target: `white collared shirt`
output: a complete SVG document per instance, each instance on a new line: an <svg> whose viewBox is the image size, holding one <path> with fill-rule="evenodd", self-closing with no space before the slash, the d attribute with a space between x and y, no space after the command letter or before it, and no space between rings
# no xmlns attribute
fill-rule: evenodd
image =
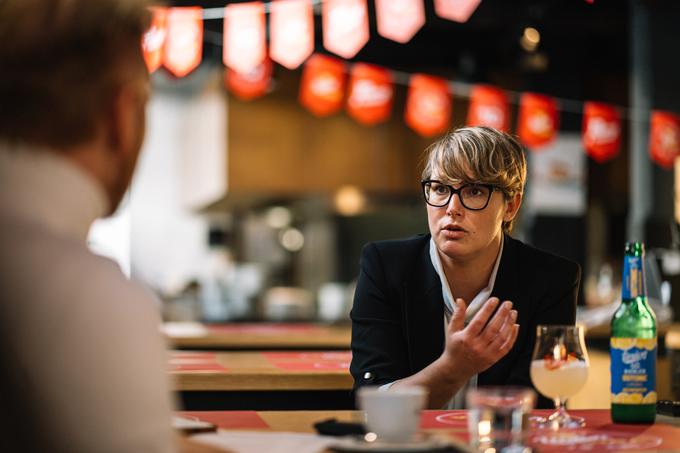
<svg viewBox="0 0 680 453"><path fill-rule="evenodd" d="M445 307L444 326L445 331L451 314L455 311L454 298L441 263L439 253L433 238L430 241L429 252L432 264L440 279ZM481 290L468 305L465 314L465 323L467 324L489 298L494 287L498 269L501 259L504 243L504 237L501 235L501 242L497 256L486 287ZM477 387L477 375L473 375L470 379L449 401L444 407L444 409L463 409L466 407L465 400L465 395L468 389ZM380 390L387 390L395 383L393 382L380 386Z"/></svg>
<svg viewBox="0 0 680 453"><path fill-rule="evenodd" d="M445 330L452 314L455 310L454 297L443 269L439 253L433 238L431 238L429 251L431 260L434 268L440 279L442 286L442 294L445 306L444 326ZM468 305L465 314L465 324L467 324L481 308L491 295L494 285L503 250L504 240L501 235L501 242L497 256L493 268L486 286L480 291ZM447 404L446 409L465 409L465 395L468 389L476 388L477 384L477 375L473 375L470 379L451 399Z"/></svg>

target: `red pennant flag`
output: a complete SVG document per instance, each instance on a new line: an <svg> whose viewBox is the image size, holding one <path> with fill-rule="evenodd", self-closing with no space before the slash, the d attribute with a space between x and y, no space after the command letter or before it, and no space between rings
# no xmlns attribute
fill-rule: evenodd
<svg viewBox="0 0 680 453"><path fill-rule="evenodd" d="M167 21L168 9L160 7L150 7L152 15L151 26L144 34L142 42L142 48L144 57L149 73L156 71L162 65L163 49L167 34Z"/></svg>
<svg viewBox="0 0 680 453"><path fill-rule="evenodd" d="M469 126L486 126L505 131L509 131L509 106L507 97L504 91L496 87L488 85L476 85L471 89L470 100L466 124Z"/></svg>
<svg viewBox="0 0 680 453"><path fill-rule="evenodd" d="M262 63L247 73L240 73L229 68L225 72L225 82L228 89L237 97L244 100L251 100L264 95L268 90L271 83L273 65L271 59L266 58Z"/></svg>
<svg viewBox="0 0 680 453"><path fill-rule="evenodd" d="M586 153L596 161L602 163L615 157L619 152L621 141L621 125L620 116L617 110L611 105L590 101L584 103L583 120L583 143Z"/></svg>
<svg viewBox="0 0 680 453"><path fill-rule="evenodd" d="M440 78L422 74L413 74L410 80L405 112L405 122L412 129L421 135L428 137L444 132L449 128L452 108L451 103L451 94L446 80Z"/></svg>
<svg viewBox="0 0 680 453"><path fill-rule="evenodd" d="M327 0L322 3L323 41L324 47L330 51L344 58L353 58L367 42L369 38L368 14L366 0Z"/></svg>
<svg viewBox="0 0 680 453"><path fill-rule="evenodd" d="M652 159L656 164L664 168L668 169L672 168L675 158L680 156L680 116L676 114L669 112L655 110L651 112L650 124L651 122L650 133L649 153Z"/></svg>
<svg viewBox="0 0 680 453"><path fill-rule="evenodd" d="M312 3L307 0L277 0L271 4L270 27L271 38L270 43L270 55L273 60L289 69L296 69L314 50L314 29Z"/></svg>
<svg viewBox="0 0 680 453"><path fill-rule="evenodd" d="M482 0L435 0L434 5L436 14L441 17L450 20L462 23L466 22L476 9L481 1Z"/></svg>
<svg viewBox="0 0 680 453"><path fill-rule="evenodd" d="M425 24L425 14L423 0L375 0L378 33L384 37L402 43L407 43L413 36Z"/></svg>
<svg viewBox="0 0 680 453"><path fill-rule="evenodd" d="M260 1L244 3L232 4L225 7L224 16L223 47L223 61L226 66L236 71L244 74L249 72L261 64L266 56L264 5Z"/></svg>
<svg viewBox="0 0 680 453"><path fill-rule="evenodd" d="M299 99L301 104L317 116L326 116L336 112L342 108L345 88L345 73L344 62L338 59L318 54L314 54L307 62L303 70Z"/></svg>
<svg viewBox="0 0 680 453"><path fill-rule="evenodd" d="M384 68L362 63L358 63L353 66L350 78L347 102L347 111L350 116L359 122L366 125L373 125L387 120L390 116L393 98L393 82L390 72Z"/></svg>
<svg viewBox="0 0 680 453"><path fill-rule="evenodd" d="M182 77L188 74L200 64L202 55L203 32L202 7L175 7L170 9L167 19L168 32L163 53L163 64L175 77Z"/></svg>
<svg viewBox="0 0 680 453"><path fill-rule="evenodd" d="M523 93L520 99L519 116L518 134L521 141L529 148L538 148L548 145L555 138L558 127L559 120L556 100L544 95L529 93Z"/></svg>

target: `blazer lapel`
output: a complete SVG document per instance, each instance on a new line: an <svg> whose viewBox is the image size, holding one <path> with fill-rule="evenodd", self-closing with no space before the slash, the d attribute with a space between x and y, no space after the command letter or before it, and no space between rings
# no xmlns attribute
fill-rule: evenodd
<svg viewBox="0 0 680 453"><path fill-rule="evenodd" d="M431 237L427 234L427 240L415 258L413 270L403 285L403 324L406 328L405 335L407 339L410 373L418 372L439 357L443 351L444 345L444 306L440 280L431 262L429 251Z"/></svg>
<svg viewBox="0 0 680 453"><path fill-rule="evenodd" d="M503 250L493 289L491 295L499 298L502 303L505 300L511 300L515 305L519 299L518 296L519 268L517 256L517 245L515 240L505 234L504 241Z"/></svg>

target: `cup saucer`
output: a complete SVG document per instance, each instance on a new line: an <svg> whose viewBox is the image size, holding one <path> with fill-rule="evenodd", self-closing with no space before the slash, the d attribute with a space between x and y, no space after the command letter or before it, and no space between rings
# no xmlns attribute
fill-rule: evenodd
<svg viewBox="0 0 680 453"><path fill-rule="evenodd" d="M420 436L412 440L404 441L395 441L377 440L370 442L366 441L363 436L348 436L338 440L329 446L331 450L339 452L356 452L387 453L392 452L396 453L417 452L467 452L471 451L463 445L459 445L445 440L427 436Z"/></svg>

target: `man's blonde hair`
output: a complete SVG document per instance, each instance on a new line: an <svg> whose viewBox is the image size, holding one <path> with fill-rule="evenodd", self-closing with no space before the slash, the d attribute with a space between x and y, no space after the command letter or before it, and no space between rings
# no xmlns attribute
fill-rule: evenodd
<svg viewBox="0 0 680 453"><path fill-rule="evenodd" d="M511 135L489 127L478 126L461 128L448 133L425 150L425 163L422 175L422 180L439 178L445 183L479 183L490 184L502 191L507 200L518 194L523 194L526 177L526 162L523 149L518 140ZM513 221L503 222L503 230L508 233L512 230Z"/></svg>
<svg viewBox="0 0 680 453"><path fill-rule="evenodd" d="M63 148L82 143L93 136L101 115L109 109L115 93L129 77L146 77L141 51L141 37L149 25L150 17L147 0L1 0L0 6L0 141L19 142Z"/></svg>

